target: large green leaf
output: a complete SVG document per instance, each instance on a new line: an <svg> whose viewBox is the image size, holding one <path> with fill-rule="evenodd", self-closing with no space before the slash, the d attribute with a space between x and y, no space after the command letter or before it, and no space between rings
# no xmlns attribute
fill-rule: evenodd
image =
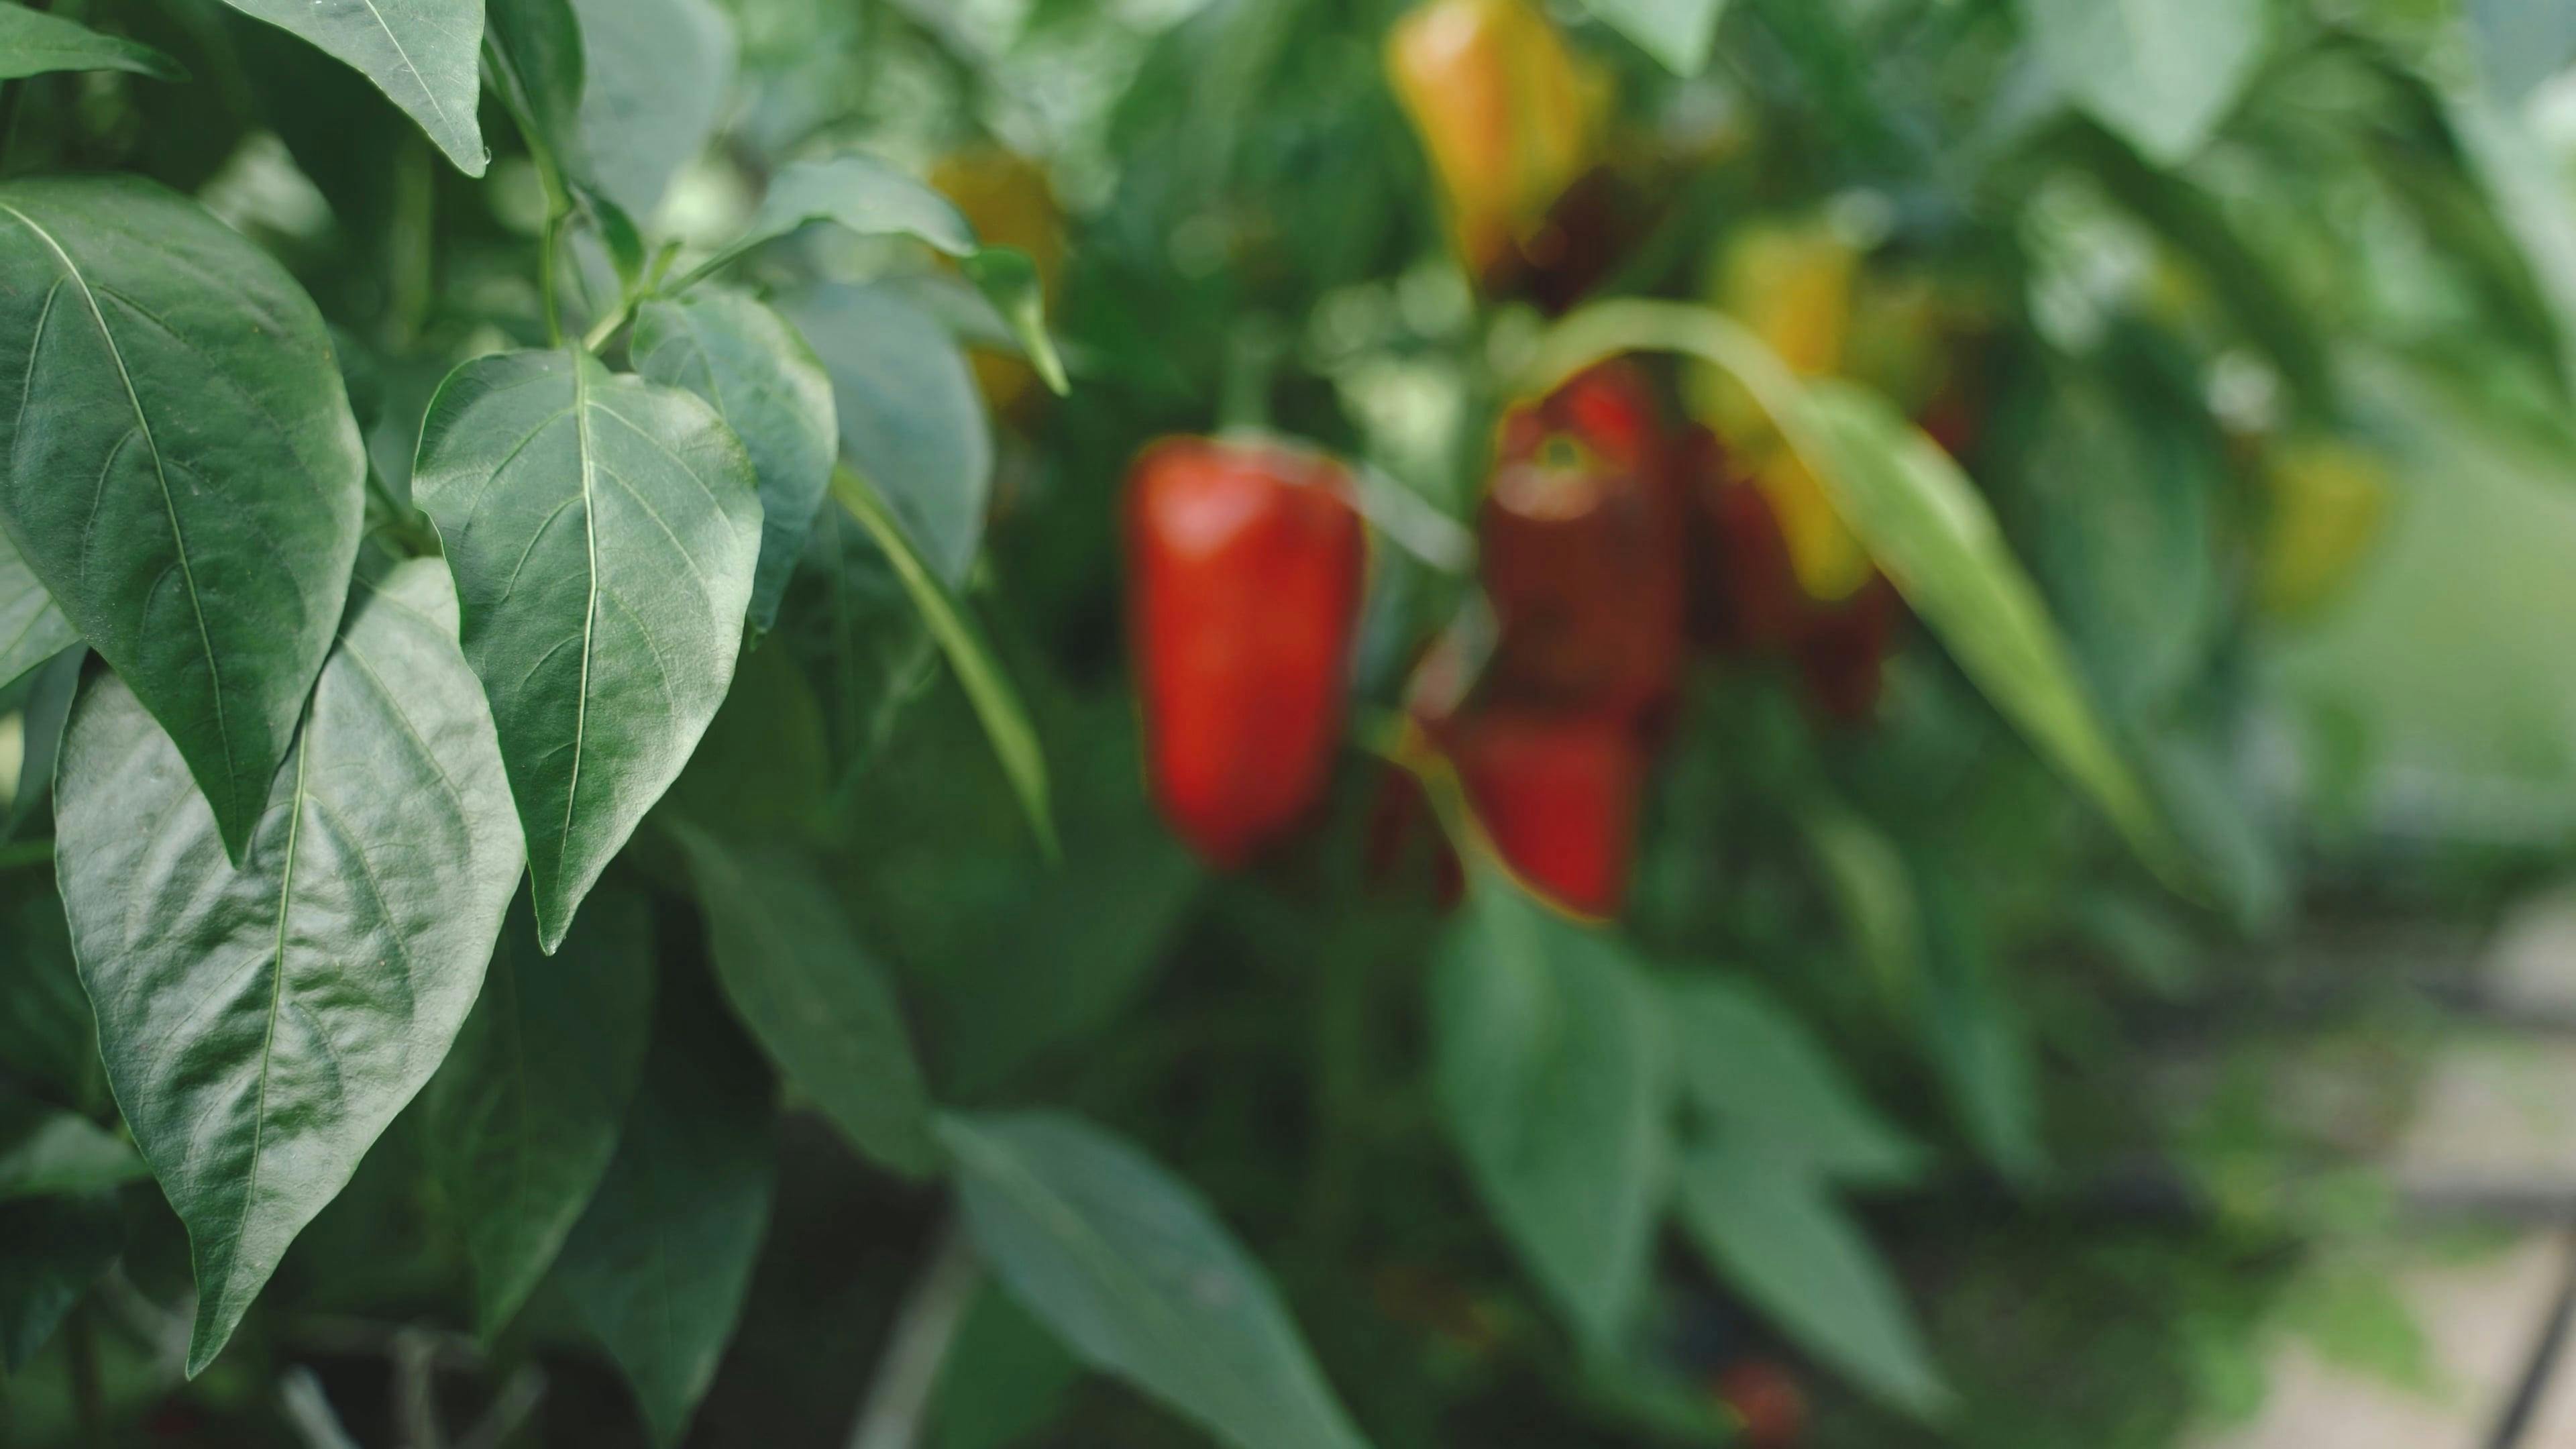
<svg viewBox="0 0 2576 1449"><path fill-rule="evenodd" d="M437 527L462 600L464 648L489 697L526 838L541 945L550 953L562 941L582 897L683 767L722 700L734 671L759 548L760 508L750 457L719 415L696 396L629 376L613 376L586 353L512 353L464 364L441 389L425 423L413 483L415 498Z"/></svg>
<svg viewBox="0 0 2576 1449"><path fill-rule="evenodd" d="M2176 164L2195 154L2232 107L2261 54L2266 37L2267 7L2234 0L2020 0L2024 20L2042 64L2068 98L2159 163Z"/></svg>
<svg viewBox="0 0 2576 1449"><path fill-rule="evenodd" d="M1545 338L1522 386L1536 396L1598 359L1635 350L1676 351L1716 364L1740 381L1826 486L1836 508L1909 604L1940 638L1966 674L2060 773L2091 796L2148 865L2177 887L2197 889L2191 867L2095 708L2037 589L2010 550L1982 494L1943 450L1867 389L1832 379L1805 385L1753 333L1713 310L1668 302L1625 300L1591 305L1570 316Z"/></svg>
<svg viewBox="0 0 2576 1449"><path fill-rule="evenodd" d="M123 1224L113 1195L49 1198L0 1204L0 1368L13 1375L28 1366L87 1290L111 1268L124 1244Z"/></svg>
<svg viewBox="0 0 2576 1449"><path fill-rule="evenodd" d="M812 867L791 851L744 842L723 843L694 828L675 826L685 848L708 925L710 952L719 982L738 1015L795 1087L813 1100L868 1156L908 1176L926 1176L937 1163L928 1097L897 1000L881 964L862 943Z"/></svg>
<svg viewBox="0 0 2576 1449"><path fill-rule="evenodd" d="M1729 1135L1764 1145L1826 1176L1865 1182L1900 1180L1910 1175L1919 1162L1920 1150L1874 1112L1802 1024L1774 1000L1744 982L1696 976L1667 985L1664 995L1680 1082L1697 1109Z"/></svg>
<svg viewBox="0 0 2576 1449"><path fill-rule="evenodd" d="M169 733L211 803L226 848L238 860L263 814L299 715L341 616L362 520L365 458L327 333L312 303L275 261L192 202L138 179L22 179L0 185L0 385L22 402L0 414L0 521L56 603Z"/></svg>
<svg viewBox="0 0 2576 1449"><path fill-rule="evenodd" d="M962 583L980 545L990 492L993 451L990 425L963 350L935 321L891 287L826 284L786 298L781 307L809 341L832 378L843 458L883 494L892 515L937 578L951 589Z"/></svg>
<svg viewBox="0 0 2576 1449"><path fill-rule="evenodd" d="M0 1202L29 1197L108 1190L148 1175L148 1169L127 1143L81 1116L10 1096L0 1096Z"/></svg>
<svg viewBox="0 0 2576 1449"><path fill-rule="evenodd" d="M1621 31L1650 55L1679 76L1695 76L1705 67L1727 0L1585 0L1589 8L1605 23Z"/></svg>
<svg viewBox="0 0 2576 1449"><path fill-rule="evenodd" d="M967 1227L1006 1289L1088 1363L1125 1379L1242 1449L1344 1449L1364 1443L1322 1376L1266 1277L1192 1191L1135 1148L1077 1118L1036 1113L943 1118L940 1132L954 1159Z"/></svg>
<svg viewBox="0 0 2576 1449"><path fill-rule="evenodd" d="M1927 1416L1941 1412L1949 1398L1897 1287L1879 1256L1820 1181L1791 1158L1721 1138L1689 1152L1680 1169L1683 1223L1730 1285L1817 1359L1838 1368L1862 1388L1907 1412Z"/></svg>
<svg viewBox="0 0 2576 1449"><path fill-rule="evenodd" d="M116 677L93 676L76 703L63 747L57 799L58 859L75 954L96 1014L107 1075L132 1133L191 1237L199 1296L190 1372L212 1361L301 1228L340 1190L369 1146L432 1074L473 1004L522 863L498 746L455 640L456 606L443 570L419 560L360 584L297 741L240 869L233 868L171 742Z"/></svg>
<svg viewBox="0 0 2576 1449"><path fill-rule="evenodd" d="M498 96L525 134L529 145L547 160L577 175L588 174L587 150L581 132L581 108L586 64L581 23L568 0L486 0L488 25L485 42Z"/></svg>
<svg viewBox="0 0 2576 1449"><path fill-rule="evenodd" d="M579 114L591 181L622 211L639 220L651 217L674 174L703 150L714 131L735 70L737 47L730 20L708 0L572 0L580 25L585 62Z"/></svg>
<svg viewBox="0 0 2576 1449"><path fill-rule="evenodd" d="M487 1337L505 1327L543 1276L606 1173L639 1078L650 1032L654 958L649 911L643 897L613 885L602 888L552 961L541 959L524 894L512 911L479 1001L425 1095L430 1154L474 1268L477 1326Z"/></svg>
<svg viewBox="0 0 2576 1449"><path fill-rule="evenodd" d="M162 52L127 39L101 34L75 21L13 3L0 3L0 78L16 78L63 71L118 70L170 81L186 80L186 70Z"/></svg>
<svg viewBox="0 0 2576 1449"><path fill-rule="evenodd" d="M1658 1001L1614 938L1559 916L1497 878L1480 879L1441 953L1432 982L1434 1080L1445 1116L1485 1203L1536 1278L1594 1349L1611 1346L1642 1303L1653 1237L1669 1188L1668 1050Z"/></svg>
<svg viewBox="0 0 2576 1449"><path fill-rule="evenodd" d="M749 617L756 631L770 628L827 487L839 446L831 379L802 337L776 312L744 293L704 286L677 299L648 301L637 313L630 349L636 371L651 380L692 392L711 403L746 445L757 476L763 512L762 540Z"/></svg>
<svg viewBox="0 0 2576 1449"><path fill-rule="evenodd" d="M609 1171L563 1248L555 1270L558 1282L629 1380L657 1445L677 1443L701 1400L739 1316L769 1214L776 1173L771 1081L756 1055L695 977L666 979L644 1073Z"/></svg>
<svg viewBox="0 0 2576 1449"><path fill-rule="evenodd" d="M293 32L362 73L413 119L461 171L470 176L482 176L489 158L477 121L480 49L485 29L484 0L227 0L235 9Z"/></svg>
<svg viewBox="0 0 2576 1449"><path fill-rule="evenodd" d="M0 531L0 686L6 686L79 640L78 632L55 604L6 533Z"/></svg>

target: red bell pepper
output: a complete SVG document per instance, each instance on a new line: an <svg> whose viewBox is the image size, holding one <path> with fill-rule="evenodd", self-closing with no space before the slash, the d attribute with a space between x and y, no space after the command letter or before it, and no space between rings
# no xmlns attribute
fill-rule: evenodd
<svg viewBox="0 0 2576 1449"><path fill-rule="evenodd" d="M1632 865L1635 827L1648 759L1631 722L1612 714L1496 708L1471 714L1448 730L1448 746L1470 804L1504 863L1531 888L1579 914L1615 917L1624 903Z"/></svg>
<svg viewBox="0 0 2576 1449"><path fill-rule="evenodd" d="M1238 867L1305 816L1327 783L1343 722L1349 660L1362 594L1366 539L1345 469L1327 457L1287 445L1181 438L1153 445L1133 464L1125 498L1131 628L1152 790L1166 821L1205 858L1222 867Z"/></svg>

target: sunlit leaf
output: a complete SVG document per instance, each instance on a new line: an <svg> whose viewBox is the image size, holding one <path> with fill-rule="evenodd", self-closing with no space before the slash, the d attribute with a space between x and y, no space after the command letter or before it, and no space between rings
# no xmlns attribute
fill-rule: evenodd
<svg viewBox="0 0 2576 1449"><path fill-rule="evenodd" d="M485 27L484 0L227 0L235 9L293 32L365 75L418 124L460 170L470 176L482 176L489 158L476 118L480 86L478 63Z"/></svg>

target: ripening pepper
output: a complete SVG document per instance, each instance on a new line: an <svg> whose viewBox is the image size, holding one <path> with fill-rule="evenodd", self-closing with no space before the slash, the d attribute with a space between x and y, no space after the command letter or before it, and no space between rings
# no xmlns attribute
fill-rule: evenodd
<svg viewBox="0 0 2576 1449"><path fill-rule="evenodd" d="M1706 648L1740 653L1782 649L1795 638L1811 606L1799 586L1785 541L1766 495L1748 479L1738 475L1712 431L1693 426L1676 447L1675 480L1684 505L1690 540L1688 579L1690 631L1694 641Z"/></svg>
<svg viewBox="0 0 2576 1449"><path fill-rule="evenodd" d="M1607 88L1599 74L1575 55L1543 14L1527 0L1429 0L1404 16L1388 34L1384 59L1391 86L1419 133L1443 199L1452 238L1471 276L1487 280L1509 266L1519 246L1540 231L1553 204L1594 161Z"/></svg>
<svg viewBox="0 0 2576 1449"><path fill-rule="evenodd" d="M1684 525L1673 506L1655 399L1643 376L1627 364L1609 363L1580 374L1537 406L1514 411L1503 424L1502 456L1480 512L1481 572L1500 632L1490 677L1497 695L1516 700L1581 706L1635 718L1662 703L1676 688L1685 648Z"/></svg>
<svg viewBox="0 0 2576 1449"><path fill-rule="evenodd" d="M2312 438L2291 441L2275 449L2264 465L2265 504L2255 582L2257 603L2274 616L2293 617L2315 613L2347 587L2382 529L2390 490L2378 459L2352 445L2331 439Z"/></svg>
<svg viewBox="0 0 2576 1449"><path fill-rule="evenodd" d="M1497 706L1473 711L1443 730L1445 744L1458 771L1468 802L1504 864L1530 888L1579 915L1615 917L1624 903L1631 872L1637 814L1647 770L1647 752L1630 720L1600 711L1550 711Z"/></svg>
<svg viewBox="0 0 2576 1449"><path fill-rule="evenodd" d="M1175 831L1216 866L1238 867L1306 815L1326 784L1342 727L1349 660L1362 594L1366 539L1344 468L1323 455L1280 443L1180 438L1155 444L1133 464L1125 496L1130 622L1151 784L1158 806Z"/></svg>

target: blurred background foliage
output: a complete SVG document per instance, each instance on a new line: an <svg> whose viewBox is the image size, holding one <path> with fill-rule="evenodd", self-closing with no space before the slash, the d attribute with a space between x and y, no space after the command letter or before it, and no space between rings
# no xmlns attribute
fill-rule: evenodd
<svg viewBox="0 0 2576 1449"><path fill-rule="evenodd" d="M857 146L923 175L1042 274L1074 393L1051 399L958 277L888 240L808 233L754 261L770 291L872 278L787 308L836 372L902 357L903 327L965 342L986 407L925 380L843 446L879 470L965 480L957 575L1044 743L1064 852L1045 863L969 706L859 525L827 507L788 600L668 809L802 851L897 975L936 1096L958 1106L1068 1105L1121 1130L1189 1182L1275 1276L1323 1370L1375 1444L2151 1445L2259 1402L2258 1325L2307 1322L2328 1354L2402 1378L2422 1370L2411 1326L2361 1265L2397 1209L2360 1161L2419 1061L2404 931L2479 924L2513 889L2564 865L2576 813L2576 669L2555 622L2575 615L2576 23L2536 0L1628 0L1517 7L1505 181L1459 181L1435 134L1455 82L1409 83L1393 36L1411 13L1463 0L649 0L728 40L631 62L705 119L651 214L687 257L723 243L786 159ZM1632 881L1616 933L1588 933L1500 888L1449 915L1421 881L1372 879L1369 821L1389 768L1366 744L1404 714L1425 642L1476 614L1458 555L1492 474L1497 423L1553 314L1613 296L1719 305L1800 370L1868 386L1955 451L2059 624L2086 693L2194 870L2175 891L2038 755L1929 630L1904 622L1865 720L1820 713L1784 658L1720 652L1695 667L1643 790ZM399 481L430 389L458 358L543 336L526 254L544 206L530 164L503 144L487 179L455 175L362 80L209 0L86 0L79 18L177 56L202 83L50 76L31 89L18 146L78 168L133 167L187 190L282 254L342 330L379 471ZM1268 427L1352 460L1379 528L1355 670L1356 735L1310 831L1242 874L1208 873L1157 823L1140 782L1116 517L1128 462L1153 438ZM1584 1322L1584 1230L1522 1225L1470 1167L1480 1102L1437 1069L1436 975L1526 950L1616 953L1678 1035L1685 1117L1714 1134L1647 1222L1636 1310L1598 1333ZM144 1442L275 1443L274 1376L310 1365L362 1443L400 1443L402 1355L453 1353L458 1251L401 1125L279 1274L279 1308L195 1386L173 1390L149 1334L186 1267L167 1216L137 1208L100 1370ZM944 1216L937 1193L886 1180L800 1115L752 1296L693 1443L837 1444ZM1002 1293L981 1290L947 1359L927 1436L941 1447L1195 1443L1200 1432L1074 1360ZM532 1320L443 1379L460 1423L546 1364L542 1443L640 1443L617 1384L539 1303ZM95 1111L101 1089L46 1023L9 1020L8 1071ZM1722 380L1653 360L1652 385L1750 459L1760 430ZM58 1443L72 1424L55 1346L0 1399L9 1442ZM0 876L30 962L60 925L41 871ZM1622 1090L1615 1034L1531 1107ZM2323 1059L2371 1089L2320 1114L2278 1086ZM8 702L11 753L42 760L43 674ZM1802 579L1835 566L1772 491ZM2323 995L2338 1029L2287 1040L2277 1017ZM43 776L11 771L21 840ZM1627 1185L1571 1179L1576 1206Z"/></svg>

